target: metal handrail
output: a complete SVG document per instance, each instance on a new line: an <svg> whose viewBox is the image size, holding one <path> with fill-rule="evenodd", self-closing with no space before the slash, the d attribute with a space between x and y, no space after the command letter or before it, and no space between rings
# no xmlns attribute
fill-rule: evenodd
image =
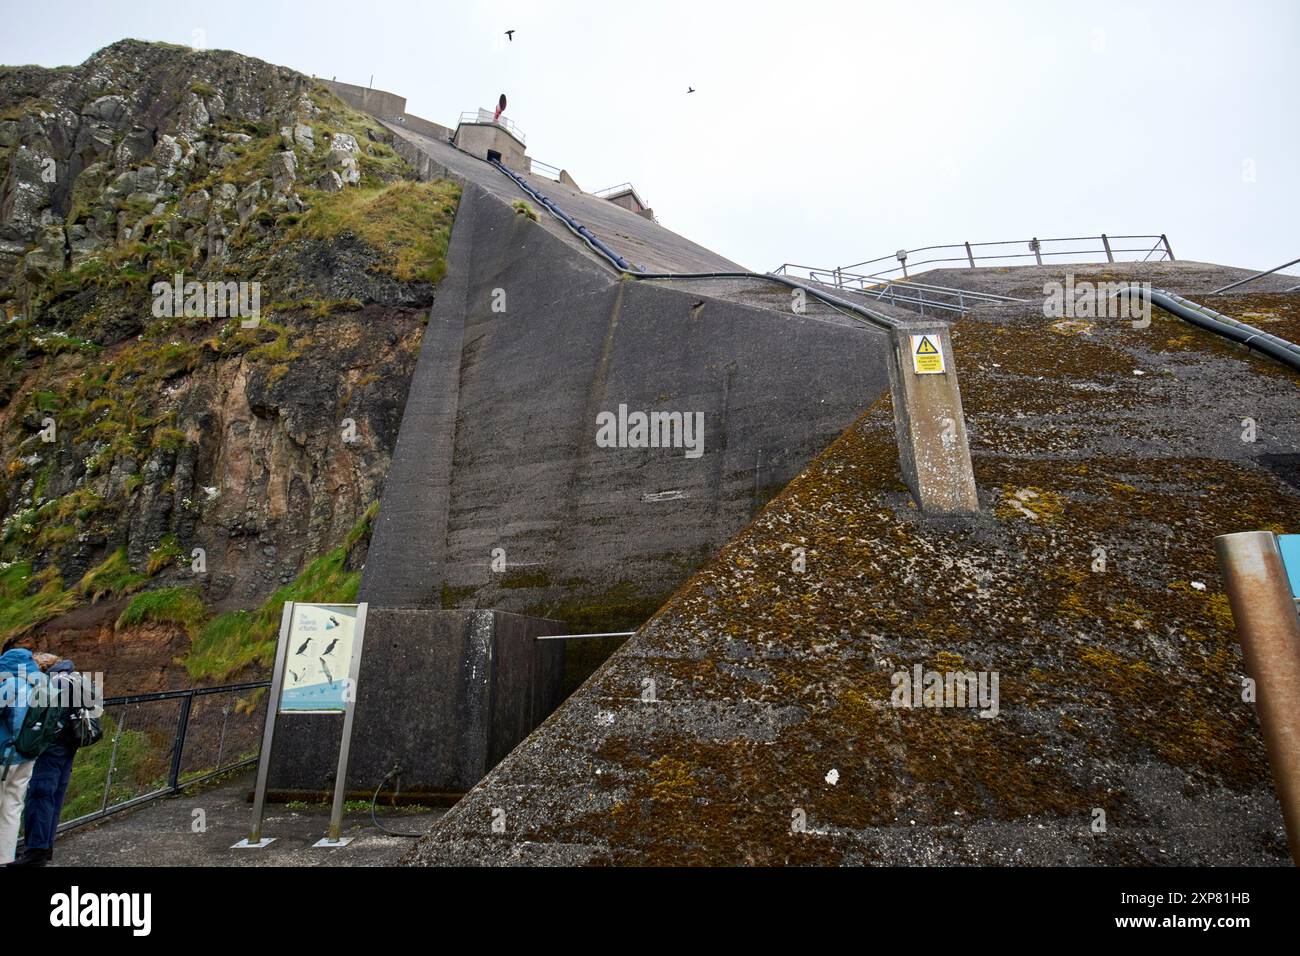
<svg viewBox="0 0 1300 956"><path fill-rule="evenodd" d="M259 756L237 756L229 763L224 763L226 743L226 724L230 711L229 706L223 710L223 722L220 732L220 746L214 770L182 779L182 761L189 732L192 706L196 698L225 693L235 693L270 687L269 680L110 697L100 701L103 713L114 707L122 707L123 711L111 739L107 737L96 746L111 746L100 809L57 824L58 833L93 822L164 796L177 794L186 788L255 763ZM116 803L110 803L114 773L117 769L118 746L126 729L128 706L176 699L179 705L167 767L166 783L159 781L151 790Z"/></svg>
<svg viewBox="0 0 1300 956"><path fill-rule="evenodd" d="M635 192L633 185L629 182L626 182L593 192L592 195L601 198L623 191Z"/></svg>
<svg viewBox="0 0 1300 956"><path fill-rule="evenodd" d="M847 273L861 268L893 260L899 264L864 275L869 280L884 280L899 272L906 278L910 267L965 261L972 269L979 262L1031 259L1042 266L1044 256L1105 255L1108 262L1114 263L1116 254L1144 254L1140 261L1146 261L1158 251L1160 257L1153 261L1176 261L1166 235L1114 235L1102 234L1098 236L1066 237L1058 238L955 243L924 246L835 268L817 270L826 274ZM1005 252L992 255L977 255L974 250L1000 246L1021 245L1028 246L1028 252L1017 253ZM1101 242L1101 247L1060 250L1044 250L1045 244L1091 242ZM1155 240L1151 246L1115 248L1110 240ZM939 256L916 260L911 257L916 253L950 251L959 251L961 255ZM774 270L772 274L784 274L786 268L808 268L786 263Z"/></svg>
<svg viewBox="0 0 1300 956"><path fill-rule="evenodd" d="M827 271L811 267L785 263L776 274L788 275L802 273L801 277L817 283L851 291L895 305L913 306L919 304L921 314L925 316L927 308L964 315L971 306L988 303L1024 303L1030 301L1015 297L904 280L880 280L867 276L840 270Z"/></svg>
<svg viewBox="0 0 1300 956"><path fill-rule="evenodd" d="M466 124L495 125L509 131L521 144L526 142L525 134L516 124L504 115L494 118L494 111L480 108L476 111L462 112L458 119L458 124Z"/></svg>
<svg viewBox="0 0 1300 956"><path fill-rule="evenodd" d="M1300 257L1273 268L1234 282L1212 291L1209 295L1216 295L1238 287L1296 264L1300 262ZM1300 290L1300 284L1283 290L1287 292Z"/></svg>
<svg viewBox="0 0 1300 956"><path fill-rule="evenodd" d="M528 171L531 173L535 173L558 182L559 181L562 170L558 167L530 158L528 161L529 166Z"/></svg>

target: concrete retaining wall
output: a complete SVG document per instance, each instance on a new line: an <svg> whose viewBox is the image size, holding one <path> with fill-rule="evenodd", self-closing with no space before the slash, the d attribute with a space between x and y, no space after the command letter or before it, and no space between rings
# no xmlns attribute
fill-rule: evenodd
<svg viewBox="0 0 1300 956"><path fill-rule="evenodd" d="M444 141L451 138L453 131L447 127L408 113L405 113L396 121L405 128L440 141Z"/></svg>
<svg viewBox="0 0 1300 956"><path fill-rule="evenodd" d="M358 691L347 790L371 793L395 766L402 767L401 792L437 796L465 793L560 703L564 650L563 641L537 642L536 635L562 633L559 623L492 611L452 611L370 607ZM268 789L280 797L326 792L333 787L342 728L341 715L292 715L279 716Z"/></svg>
<svg viewBox="0 0 1300 956"><path fill-rule="evenodd" d="M406 112L406 98L396 94L332 80L321 80L323 84L348 105L377 117L418 133L441 141L449 138L453 132L449 128Z"/></svg>
<svg viewBox="0 0 1300 956"><path fill-rule="evenodd" d="M703 284L670 286L622 280L496 197L468 183L452 235L448 273L433 308L366 566L360 598L381 605L435 607L471 604L588 623L639 623L886 388L884 336L704 294ZM682 448L601 448L596 445L597 415L620 407L704 414L704 454L689 459ZM506 570L490 567L495 548L505 550Z"/></svg>
<svg viewBox="0 0 1300 956"><path fill-rule="evenodd" d="M406 98L396 94L384 91L331 80L322 80L323 85L345 102L354 107L382 119L395 120L405 115Z"/></svg>

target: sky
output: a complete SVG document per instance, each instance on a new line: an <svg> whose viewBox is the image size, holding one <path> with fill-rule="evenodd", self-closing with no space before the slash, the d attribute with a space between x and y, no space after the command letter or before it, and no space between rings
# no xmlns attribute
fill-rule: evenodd
<svg viewBox="0 0 1300 956"><path fill-rule="evenodd" d="M602 3L381 0L334 2L139 0L45 4L0 0L0 63L74 64L124 36L232 50L322 77L383 88L407 97L407 111L453 127L458 114L509 96L508 116L525 132L530 157L565 169L588 191L630 180L665 226L751 268L768 270L788 261L830 268L933 244L1055 237L1166 233L1177 257L1264 269L1300 255L1300 100L1300 4L1293 0L1070 2L762 2Z"/></svg>

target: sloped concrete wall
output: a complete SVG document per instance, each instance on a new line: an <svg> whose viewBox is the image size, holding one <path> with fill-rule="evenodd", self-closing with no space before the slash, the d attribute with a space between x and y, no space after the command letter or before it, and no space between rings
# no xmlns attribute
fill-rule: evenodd
<svg viewBox="0 0 1300 956"><path fill-rule="evenodd" d="M577 606L594 615L615 591L621 603L640 598L652 610L887 387L883 336L706 295L700 289L623 281L473 183L467 185L452 238L448 272L431 315L363 580L362 599L380 605L433 607L467 603L569 619ZM684 449L598 448L597 415L620 407L704 414L704 454L688 459ZM490 566L496 547L505 551L505 571Z"/></svg>

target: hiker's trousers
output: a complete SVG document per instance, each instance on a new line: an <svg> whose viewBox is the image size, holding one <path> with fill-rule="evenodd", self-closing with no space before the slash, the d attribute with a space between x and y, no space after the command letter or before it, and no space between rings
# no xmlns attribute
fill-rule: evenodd
<svg viewBox="0 0 1300 956"><path fill-rule="evenodd" d="M36 759L29 785L24 816L24 834L26 847L33 849L51 849L53 844L77 748L54 742Z"/></svg>
<svg viewBox="0 0 1300 956"><path fill-rule="evenodd" d="M34 759L0 768L0 774L5 775L0 785L0 865L12 862L15 858L19 826L26 794L35 763Z"/></svg>

